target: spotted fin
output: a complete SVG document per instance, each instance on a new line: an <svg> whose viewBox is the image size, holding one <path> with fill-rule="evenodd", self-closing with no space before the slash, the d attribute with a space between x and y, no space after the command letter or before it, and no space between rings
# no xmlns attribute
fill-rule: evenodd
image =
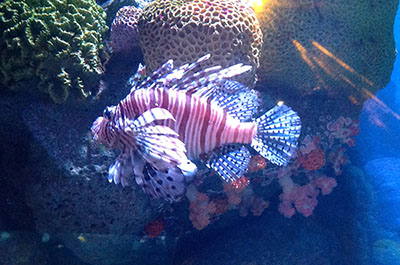
<svg viewBox="0 0 400 265"><path fill-rule="evenodd" d="M187 176L176 166L171 167L163 171L159 170L150 164L151 163L146 162L142 168L142 171L135 174L135 179L137 184L141 187L144 192L154 198L161 198L167 201L172 202L178 201L182 199L186 192L187 185L191 180L194 176Z"/></svg>
<svg viewBox="0 0 400 265"><path fill-rule="evenodd" d="M154 198L161 198L170 202L178 201L186 194L186 187L193 179L197 172L197 167L190 160L176 166L171 166L162 170L157 168L147 161L137 151L131 152L131 160L136 183L141 187L144 193Z"/></svg>
<svg viewBox="0 0 400 265"><path fill-rule="evenodd" d="M299 117L296 112L291 109L291 108L284 105L280 105L273 108L256 120L257 127L257 131L256 135L252 141L251 146L261 155L265 158L278 165L286 165L295 152L298 139L300 135L301 127L301 122Z"/></svg>
<svg viewBox="0 0 400 265"><path fill-rule="evenodd" d="M214 153L207 165L209 167L216 171L221 178L227 182L235 181L243 176L243 175L247 170L250 159L250 153L245 146L229 145L225 145L214 152Z"/></svg>

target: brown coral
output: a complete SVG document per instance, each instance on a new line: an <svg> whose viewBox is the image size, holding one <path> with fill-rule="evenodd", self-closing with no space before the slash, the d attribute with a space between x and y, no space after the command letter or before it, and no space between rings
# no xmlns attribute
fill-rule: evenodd
<svg viewBox="0 0 400 265"><path fill-rule="evenodd" d="M138 27L137 29L138 19L142 10L133 6L124 6L118 10L115 18L112 23L111 34L111 45L114 52L121 53L129 53L137 49L139 46Z"/></svg>
<svg viewBox="0 0 400 265"><path fill-rule="evenodd" d="M262 33L253 9L237 0L221 0L217 1L197 0L158 0L145 7L139 20L140 45L144 55L145 62L150 71L157 69L164 62L172 58L178 66L195 60L205 54L209 53L213 55L206 65L219 65L226 67L239 62L253 66L252 70L240 76L236 80L253 88L256 78L255 73L259 63L259 57L262 44Z"/></svg>
<svg viewBox="0 0 400 265"><path fill-rule="evenodd" d="M260 68L258 74L264 80L269 92L276 93L278 97L283 98L288 95L311 94L319 90L324 90L330 95L340 95L350 99L351 103L361 105L370 96L389 82L395 56L395 50L393 34L393 24L398 2L397 0L379 1L374 0L362 1L328 0L268 0L261 11L257 15L263 31L264 39Z"/></svg>

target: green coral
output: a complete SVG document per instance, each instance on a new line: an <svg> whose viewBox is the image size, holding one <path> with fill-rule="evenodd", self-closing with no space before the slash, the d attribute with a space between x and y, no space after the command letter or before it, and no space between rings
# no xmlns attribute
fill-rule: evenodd
<svg viewBox="0 0 400 265"><path fill-rule="evenodd" d="M95 0L7 0L0 4L0 82L12 90L16 90L22 81L29 81L32 87L36 87L48 94L57 103L64 103L71 94L81 97L87 97L98 80L102 72L101 62L99 56L102 49L102 36L106 32L105 13L101 7L96 4Z"/></svg>

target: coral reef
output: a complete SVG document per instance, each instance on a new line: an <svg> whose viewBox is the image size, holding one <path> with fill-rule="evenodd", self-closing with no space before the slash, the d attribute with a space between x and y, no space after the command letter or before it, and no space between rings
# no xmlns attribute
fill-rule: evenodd
<svg viewBox="0 0 400 265"><path fill-rule="evenodd" d="M195 198L190 204L190 214L189 218L192 222L193 225L196 229L201 230L207 226L210 222L210 216L216 212L216 208L214 204L215 203L210 202L209 198L206 194L198 192L195 197Z"/></svg>
<svg viewBox="0 0 400 265"><path fill-rule="evenodd" d="M139 50L138 22L138 19L142 11L142 10L133 6L125 6L119 9L112 23L111 30L111 45L113 52L120 53L129 53L136 50Z"/></svg>
<svg viewBox="0 0 400 265"><path fill-rule="evenodd" d="M289 218L294 215L296 211L307 217L311 215L318 203L317 196L320 194L324 195L329 194L336 185L336 181L334 177L342 174L342 168L347 162L346 147L353 147L355 144L354 138L359 132L359 122L342 116L335 120L329 117L320 117L320 121L321 125L318 131L309 129L304 132L305 136L298 147L296 159L284 168L265 169L263 174L264 180L259 181L262 186L269 185L272 181L277 179L282 188L283 192L280 196L281 202L279 206L279 211L285 216ZM327 177L328 173L330 177Z"/></svg>
<svg viewBox="0 0 400 265"><path fill-rule="evenodd" d="M259 171L263 169L267 166L267 162L265 158L264 158L260 155L256 155L252 156L250 161L249 164L248 168L248 172L255 172Z"/></svg>
<svg viewBox="0 0 400 265"><path fill-rule="evenodd" d="M154 71L163 63L169 59L173 59L177 66L190 62L207 53L213 54L209 61L208 59L207 65L220 65L224 67L238 63L248 64L253 66L252 70L236 78L236 80L252 88L256 80L255 72L259 64L259 58L262 45L262 33L253 9L247 5L235 0L210 1L204 0L187 1L183 0L163 0L153 2L144 8L139 20L140 45L143 52L146 65L150 71Z"/></svg>
<svg viewBox="0 0 400 265"><path fill-rule="evenodd" d="M258 73L265 83L268 92L275 93L277 97L284 98L291 94L310 94L325 90L329 95L341 96L351 104L362 106L362 103L379 89L383 88L389 81L395 57L395 49L393 33L393 23L398 4L398 0L393 0L381 2L373 1L340 1L320 0L316 1L302 0L271 0L265 2L264 6L257 15L261 25L264 37L260 68Z"/></svg>
<svg viewBox="0 0 400 265"><path fill-rule="evenodd" d="M278 167L266 163L265 159L257 155L252 157L247 174L234 182L222 182L222 190L202 189L207 176L212 176L211 172L202 172L189 188L186 195L191 203L189 218L196 229L201 230L220 217L227 211L237 209L240 216L245 217L251 212L255 217L261 215L265 209L269 207L269 202L263 199L269 194L273 196L271 184L275 182L279 184L283 192L279 197L280 201L278 208L279 212L289 219L297 212L306 217L312 215L315 208L318 204L318 196L330 194L337 185L335 177L340 175L344 166L347 162L346 147L352 147L356 144L354 138L359 132L359 122L343 116L333 120L331 116L321 116L319 120L320 128L305 128L303 138L299 145L296 156L286 167Z"/></svg>
<svg viewBox="0 0 400 265"><path fill-rule="evenodd" d="M47 94L57 103L62 103L66 101L71 93L79 97L87 97L98 81L102 70L99 55L102 48L102 37L107 29L105 22L105 14L101 7L93 0L74 0L68 1L64 0L16 1L7 0L0 4L0 82L10 89L15 90L20 87L23 81L29 82L29 87L34 87L38 84L40 90Z"/></svg>
<svg viewBox="0 0 400 265"><path fill-rule="evenodd" d="M190 204L190 213L189 218L196 229L201 230L217 219L229 210L238 210L240 216L245 217L251 212L254 216L260 216L269 205L269 203L255 193L250 184L250 179L244 176L239 179L231 183L225 182L222 185L224 190L220 191L211 191L209 190L204 193L200 192L195 185L190 185L186 195L191 203Z"/></svg>
<svg viewBox="0 0 400 265"><path fill-rule="evenodd" d="M296 211L302 214L306 217L312 215L314 208L317 206L318 202L316 198L320 194L325 195L329 194L332 190L337 184L335 178L328 177L322 176L315 179L311 181L307 184L302 186L295 184L288 174L282 174L280 177L280 183L283 189L283 194L280 195L281 202L279 206L279 210L284 216L289 218L293 216Z"/></svg>

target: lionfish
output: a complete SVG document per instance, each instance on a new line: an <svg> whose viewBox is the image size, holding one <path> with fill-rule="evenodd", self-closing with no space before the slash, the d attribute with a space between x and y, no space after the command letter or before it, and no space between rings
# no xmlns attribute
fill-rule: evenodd
<svg viewBox="0 0 400 265"><path fill-rule="evenodd" d="M197 172L197 166L191 161L197 159L205 160L207 166L215 171L223 180L228 182L237 180L245 174L251 157L248 146L273 163L279 165L286 165L290 158L294 154L301 128L300 118L294 110L282 104L274 107L259 118L253 119L259 104L257 93L238 82L228 79L250 70L251 66L238 64L225 68L218 66L201 69L200 64L211 56L207 55L190 64L186 64L177 68L173 68L173 60L169 60L142 82L134 84L129 94L115 106L107 107L102 115L95 120L91 128L93 139L103 144L108 148L121 150L121 154L109 168L108 181L127 186L132 175L145 193L155 198L162 198L171 202L180 200L185 194L187 185L192 181ZM137 77L144 67L139 66Z"/></svg>

